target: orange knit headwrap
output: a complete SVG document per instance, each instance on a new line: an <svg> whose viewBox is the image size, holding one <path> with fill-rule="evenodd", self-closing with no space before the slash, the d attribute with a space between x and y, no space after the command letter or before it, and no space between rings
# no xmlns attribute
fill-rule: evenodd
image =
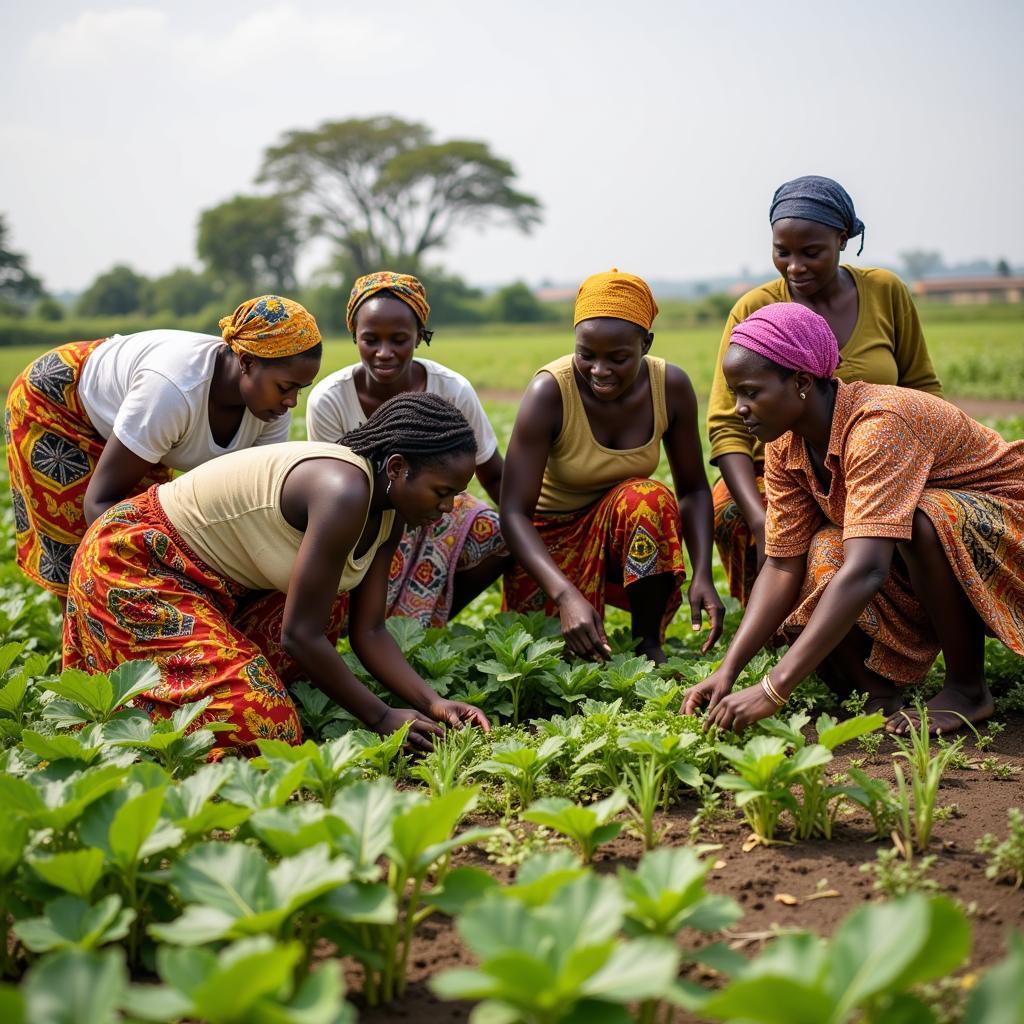
<svg viewBox="0 0 1024 1024"><path fill-rule="evenodd" d="M649 331L658 312L658 307L646 282L639 277L613 269L608 272L595 274L587 278L580 286L575 303L574 327L584 320L600 317L609 317L623 319L636 324Z"/></svg>
<svg viewBox="0 0 1024 1024"><path fill-rule="evenodd" d="M388 291L411 308L421 327L425 327L429 315L430 307L427 301L425 288L415 276L388 271L380 271L360 277L356 280L351 291L346 313L346 324L350 333L354 333L356 312L364 302L379 292Z"/></svg>
<svg viewBox="0 0 1024 1024"><path fill-rule="evenodd" d="M274 295L264 295L247 301L239 306L230 317L223 317L219 322L224 341L236 352L246 352L261 358L282 358L297 355L312 348L321 342L321 336L314 317L300 303Z"/></svg>

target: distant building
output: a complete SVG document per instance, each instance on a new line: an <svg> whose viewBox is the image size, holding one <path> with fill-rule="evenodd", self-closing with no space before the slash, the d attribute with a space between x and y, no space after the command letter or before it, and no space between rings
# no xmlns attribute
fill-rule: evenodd
<svg viewBox="0 0 1024 1024"><path fill-rule="evenodd" d="M1024 277L1011 277L994 276L990 277L936 278L913 282L913 294L920 299L953 304L1018 303L1024 301Z"/></svg>

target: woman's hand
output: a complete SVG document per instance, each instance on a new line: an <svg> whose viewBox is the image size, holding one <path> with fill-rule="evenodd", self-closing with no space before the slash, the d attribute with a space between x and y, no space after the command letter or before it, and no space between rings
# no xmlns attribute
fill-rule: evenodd
<svg viewBox="0 0 1024 1024"><path fill-rule="evenodd" d="M767 694L761 685L755 684L736 693L724 697L706 714L704 728L714 725L721 729L739 732L755 722L771 716L781 709Z"/></svg>
<svg viewBox="0 0 1024 1024"><path fill-rule="evenodd" d="M399 709L389 708L383 717L370 728L380 736L389 735L401 728L406 722L410 723L405 744L412 751L429 753L433 748L433 737L444 735L444 729L437 723L421 713L411 709Z"/></svg>
<svg viewBox="0 0 1024 1024"><path fill-rule="evenodd" d="M606 636L602 619L577 588L571 586L556 602L561 625L561 632L570 651L579 657L589 660L603 660L611 656L611 649Z"/></svg>
<svg viewBox="0 0 1024 1024"><path fill-rule="evenodd" d="M680 714L691 715L707 702L709 715L730 692L735 681L734 677L719 667L715 672L689 690L680 709Z"/></svg>
<svg viewBox="0 0 1024 1024"><path fill-rule="evenodd" d="M490 732L490 724L482 710L465 702L448 700L440 698L429 706L429 716L436 721L452 728L461 729L467 724L476 726L486 733Z"/></svg>
<svg viewBox="0 0 1024 1024"><path fill-rule="evenodd" d="M710 577L696 577L688 589L688 597L691 613L691 620L694 631L698 631L702 624L702 613L707 615L710 628L710 635L700 649L704 654L715 644L722 633L725 609Z"/></svg>

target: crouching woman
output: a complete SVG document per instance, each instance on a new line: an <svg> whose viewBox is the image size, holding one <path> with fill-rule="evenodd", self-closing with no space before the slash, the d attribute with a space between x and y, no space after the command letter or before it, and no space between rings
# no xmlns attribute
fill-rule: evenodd
<svg viewBox="0 0 1024 1024"><path fill-rule="evenodd" d="M428 750L441 725L488 724L482 712L467 704L442 699L406 662L384 625L388 569L404 524L423 526L447 512L474 472L475 437L464 417L451 404L432 394L405 394L388 401L340 444L291 442L233 453L109 508L86 533L72 566L64 634L64 666L104 672L129 659L152 658L161 670L160 683L135 701L152 716L166 716L183 703L211 697L204 720L229 722L234 728L219 733L215 757L231 746L250 754L261 737L301 743L301 729L295 707L273 663L282 652L296 661L312 683L378 733L387 734L410 721L409 743ZM286 594L279 649L271 650L238 624L241 607L254 591L275 591ZM351 646L369 672L409 708L392 708L355 679L328 636L339 596L348 596Z"/></svg>
<svg viewBox="0 0 1024 1024"><path fill-rule="evenodd" d="M737 730L776 712L803 679L816 670L835 687L869 693L869 708L891 714L887 729L902 734L916 719L902 708L901 689L922 680L940 649L945 659L945 686L927 703L932 731L947 733L990 717L994 706L984 678L984 637L989 631L1019 655L1024 648L1024 441L1009 442L938 397L904 388L835 379L839 356L835 337L824 318L798 304L780 303L763 307L734 328L722 367L739 416L755 438L766 443L766 563L755 584L743 620L718 671L690 691L682 709L688 714L707 702L709 723ZM780 663L757 685L730 695L733 684L752 656L777 634L792 644Z"/></svg>

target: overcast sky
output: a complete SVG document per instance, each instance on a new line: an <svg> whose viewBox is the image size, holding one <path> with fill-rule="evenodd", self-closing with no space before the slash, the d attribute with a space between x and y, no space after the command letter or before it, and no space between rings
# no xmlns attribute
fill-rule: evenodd
<svg viewBox="0 0 1024 1024"><path fill-rule="evenodd" d="M118 261L151 275L193 264L198 212L251 187L263 150L286 130L351 117L388 113L431 125L437 138L482 138L518 169L520 187L543 201L544 224L527 237L505 228L458 233L440 259L473 282L572 280L613 265L654 278L691 278L769 267L768 203L777 184L805 172L834 176L848 188L868 229L862 263L895 263L904 248L938 248L948 260L1001 256L1024 264L1024 4L1017 0L754 3L528 0L512 3L389 0L380 4L342 0L179 0L174 2L2 1L3 156L0 160L0 202L15 243L51 290L78 289Z"/></svg>

